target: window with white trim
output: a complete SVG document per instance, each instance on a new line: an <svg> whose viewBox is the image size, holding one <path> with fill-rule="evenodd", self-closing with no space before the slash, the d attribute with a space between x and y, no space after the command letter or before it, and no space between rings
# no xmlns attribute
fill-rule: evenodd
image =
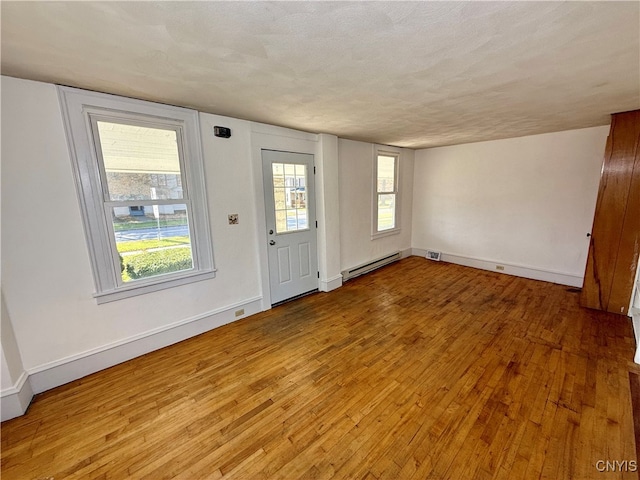
<svg viewBox="0 0 640 480"><path fill-rule="evenodd" d="M398 205L398 180L399 152L387 151L378 149L375 151L374 166L374 190L373 213L373 230L372 235L375 237L399 232Z"/></svg>
<svg viewBox="0 0 640 480"><path fill-rule="evenodd" d="M213 277L215 272L208 218L198 115L197 111L64 87L58 87L91 260L98 304Z"/></svg>

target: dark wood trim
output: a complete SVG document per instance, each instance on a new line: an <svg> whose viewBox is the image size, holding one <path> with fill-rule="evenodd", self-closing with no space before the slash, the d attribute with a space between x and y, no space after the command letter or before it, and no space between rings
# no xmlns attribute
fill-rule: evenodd
<svg viewBox="0 0 640 480"><path fill-rule="evenodd" d="M606 146L589 249L581 300L582 305L586 307L626 315L630 301L638 254L637 246L640 239L640 110L612 115L612 122Z"/></svg>

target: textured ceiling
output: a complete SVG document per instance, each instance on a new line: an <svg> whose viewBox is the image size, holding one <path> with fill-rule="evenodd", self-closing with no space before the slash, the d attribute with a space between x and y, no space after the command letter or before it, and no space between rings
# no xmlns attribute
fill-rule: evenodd
<svg viewBox="0 0 640 480"><path fill-rule="evenodd" d="M341 137L416 148L518 136L607 124L611 113L640 108L640 2L128 2L1 2L1 74L62 84L196 108L203 111L316 132L332 133Z"/></svg>

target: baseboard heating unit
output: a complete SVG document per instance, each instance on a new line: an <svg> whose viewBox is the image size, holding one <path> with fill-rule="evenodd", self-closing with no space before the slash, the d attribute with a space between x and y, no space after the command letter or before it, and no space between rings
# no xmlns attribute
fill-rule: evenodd
<svg viewBox="0 0 640 480"><path fill-rule="evenodd" d="M401 259L401 252L397 252L392 254L362 265L360 265L351 269L341 272L343 277L343 282L356 277L370 272L374 270L390 264Z"/></svg>

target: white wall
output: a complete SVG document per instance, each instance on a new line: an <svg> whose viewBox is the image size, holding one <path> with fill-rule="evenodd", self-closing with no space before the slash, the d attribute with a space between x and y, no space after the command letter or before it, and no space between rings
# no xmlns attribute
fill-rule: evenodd
<svg viewBox="0 0 640 480"><path fill-rule="evenodd" d="M318 154L316 158L317 173L316 178L317 216L318 221L319 241L318 246L319 256L320 291L330 291L342 285L340 258L341 247L340 240L340 216L338 139L335 135L321 134L318 137Z"/></svg>
<svg viewBox="0 0 640 480"><path fill-rule="evenodd" d="M634 359L636 363L640 364L640 262L636 269L636 275L631 300L631 305L629 309L629 314L632 318L632 323L634 330L636 341L636 353Z"/></svg>
<svg viewBox="0 0 640 480"><path fill-rule="evenodd" d="M0 330L1 334L0 341L1 346L0 353L0 418L4 421L24 414L33 396L31 385L23 365L10 317L3 295L0 297Z"/></svg>
<svg viewBox="0 0 640 480"><path fill-rule="evenodd" d="M375 145L370 143L338 139L340 215L341 270L345 270L368 262L397 251L410 250L411 244L414 155L414 151L409 149L401 149L399 168L400 234L372 239L372 207L374 160Z"/></svg>
<svg viewBox="0 0 640 480"><path fill-rule="evenodd" d="M32 378L34 390L38 392L146 352L235 320L235 311L244 307L245 316L261 310L262 286L256 222L257 205L262 205L253 184L252 135L250 122L230 118L201 114L206 181L217 274L216 278L101 305L96 304L90 265L56 89L49 84L2 77L2 266L3 288L24 366ZM213 137L213 124L230 127L233 135L228 139ZM227 213L239 213L239 225L228 225Z"/></svg>
<svg viewBox="0 0 640 480"><path fill-rule="evenodd" d="M591 230L605 145L609 126L598 127L525 137L422 150L416 151L414 187L412 246L418 253L430 248L445 253L445 260L495 270L495 264L505 265L505 272L578 286L582 285L589 243L586 233Z"/></svg>
<svg viewBox="0 0 640 480"><path fill-rule="evenodd" d="M0 337L2 349L2 359L0 385L1 391L5 391L14 387L20 377L24 372L22 361L14 334L12 325L4 299L4 295L0 295L0 302L1 306L0 313Z"/></svg>

